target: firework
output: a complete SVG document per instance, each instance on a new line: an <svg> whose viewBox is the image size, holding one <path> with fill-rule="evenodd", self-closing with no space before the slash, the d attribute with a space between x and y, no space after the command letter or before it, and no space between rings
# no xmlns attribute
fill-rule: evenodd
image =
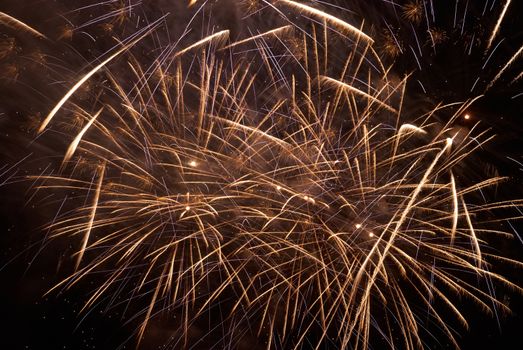
<svg viewBox="0 0 523 350"><path fill-rule="evenodd" d="M111 36L121 29L127 36L74 81L37 128L40 140L55 134L68 139L58 172L29 177L42 190L59 190L79 199L48 225L55 239L68 239L78 248L73 255L75 272L52 290L69 289L95 273L104 273L104 282L94 290L83 309L93 307L109 294L146 306L139 312L138 343L147 335L148 325L161 315L177 315L171 347L188 348L199 346L191 330L202 322L210 324L208 331L222 347L235 348L248 336L259 337L268 348L367 348L371 347L423 349L425 337L438 328L457 348L456 334L441 310L468 326L456 297L467 296L488 313L509 309L492 294L475 285L474 278L519 288L490 268L493 260L518 263L495 255L486 246L487 237L511 235L490 225L489 214L521 205L521 201L483 202L476 198L504 180L498 176L474 182L461 181L459 166L492 138L484 131L455 128L455 120L465 117L474 100L437 106L424 115L406 119L403 110L409 77L398 78L384 65L363 25L336 16L325 8L284 0L244 6L271 24L268 28L237 34L207 25L195 35L194 17L202 15L201 25L211 22L214 6L204 1L190 1L183 10L191 15L176 43L156 48L153 60L139 54L157 43L155 38L165 36L167 15L159 16L128 36L126 24L136 20L131 8L118 9L102 18L111 21ZM419 24L423 5L414 1L403 9L406 19ZM101 82L86 104L77 94L96 76ZM444 32L431 29L432 48L445 39ZM433 327L425 329L424 317L430 318ZM447 115L444 124L435 115ZM99 25L99 17L88 25Z"/></svg>
<svg viewBox="0 0 523 350"><path fill-rule="evenodd" d="M419 24L423 18L424 10L424 2L418 1L414 1L416 2L410 2L406 4L403 8L403 14L404 18L416 24Z"/></svg>

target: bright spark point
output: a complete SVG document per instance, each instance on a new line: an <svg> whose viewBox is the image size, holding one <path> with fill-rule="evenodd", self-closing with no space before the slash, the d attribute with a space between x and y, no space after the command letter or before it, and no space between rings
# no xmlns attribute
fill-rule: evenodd
<svg viewBox="0 0 523 350"><path fill-rule="evenodd" d="M190 161L189 164L189 166L194 167L198 166L197 165L197 162L193 160L194 161Z"/></svg>
<svg viewBox="0 0 523 350"><path fill-rule="evenodd" d="M355 225L356 229L360 229L362 226L361 224L357 224Z"/></svg>
<svg viewBox="0 0 523 350"><path fill-rule="evenodd" d="M465 114L464 117L464 119L469 120L471 118L469 114Z"/></svg>
<svg viewBox="0 0 523 350"><path fill-rule="evenodd" d="M369 237L374 237L374 233L372 232L370 232L369 235Z"/></svg>
<svg viewBox="0 0 523 350"><path fill-rule="evenodd" d="M187 211L189 211L191 209L190 206L186 206L185 209Z"/></svg>

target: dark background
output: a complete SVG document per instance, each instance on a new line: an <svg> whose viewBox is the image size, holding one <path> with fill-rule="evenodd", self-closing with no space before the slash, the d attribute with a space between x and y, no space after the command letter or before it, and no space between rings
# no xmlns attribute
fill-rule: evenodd
<svg viewBox="0 0 523 350"><path fill-rule="evenodd" d="M26 182L18 182L19 176L44 170L54 155L53 149L31 143L34 137L33 119L46 114L63 93L57 77L75 76L74 72L84 67L94 53L90 52L89 42L76 33L70 40L59 39L54 43L43 42L22 34L15 34L0 24L0 40L16 36L18 44L13 53L0 59L0 179L0 316L0 349L101 349L134 348L133 333L137 324L127 316L132 314L132 306L126 314L121 306L108 309L100 307L79 315L83 303L97 281L95 277L63 294L44 294L71 271L70 253L72 248L62 242L41 242L46 231L41 227L53 216L58 200L49 201L43 196L33 198ZM486 1L459 1L460 11L467 5L466 23L455 27L453 23L455 1L434 1L438 25L446 30L447 40L435 50L426 43L426 33L418 24L413 26L401 16L400 8L393 9L379 0L373 0L368 7L371 28L379 37L384 21L396 30L404 46L404 54L398 57L394 69L400 74L414 71L412 82L409 86L407 106L412 113L438 101L455 102L476 96L510 57L523 45L522 1L513 0L494 45L504 39L486 68L482 68L485 59L484 43L497 19L504 1L488 1L490 11L482 13ZM499 192L499 199L523 197L523 167L513 160L523 162L522 120L523 116L523 90L521 81L510 84L511 79L523 70L523 57L520 57L497 84L470 110L472 121L459 121L465 127L480 120L482 128L490 128L496 139L480 152L480 162L493 165L499 174L511 178ZM498 297L508 303L514 312L510 315L498 315L498 319L487 316L473 304L463 301L464 313L471 324L469 330L458 330L462 349L523 349L523 296L501 287L497 292ZM0 3L0 10L29 23L50 37L58 39L69 28L61 15L67 11L95 1L70 1L67 6L60 2L16 0ZM515 239L496 243L501 255L523 261L523 243ZM169 329L159 324L153 324L143 348L159 348L160 340L168 337ZM501 264L494 269L523 287L523 269ZM421 43L422 70L418 70L410 48L418 49L413 32ZM475 32L479 41L468 54L466 46ZM450 346L444 342L429 344L431 349L444 349ZM469 91L479 76L478 90ZM523 225L514 221L513 226L523 232ZM39 53L44 55L43 62L38 62ZM426 92L421 89L417 81L421 82Z"/></svg>

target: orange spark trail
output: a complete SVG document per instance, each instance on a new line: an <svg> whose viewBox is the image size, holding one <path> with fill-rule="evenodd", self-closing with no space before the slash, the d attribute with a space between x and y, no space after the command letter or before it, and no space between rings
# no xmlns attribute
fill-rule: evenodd
<svg viewBox="0 0 523 350"><path fill-rule="evenodd" d="M0 22L2 22L8 26L17 29L19 28L28 32L40 38L48 39L47 38L44 34L43 34L28 25L13 17L3 12L0 12Z"/></svg>
<svg viewBox="0 0 523 350"><path fill-rule="evenodd" d="M371 44L375 43L373 39L362 31L346 22L340 19L325 12L303 4L289 0L281 0L281 2L285 3L292 7L300 9L310 14L318 16L327 21L347 30L352 33L359 37L362 37L366 41Z"/></svg>
<svg viewBox="0 0 523 350"><path fill-rule="evenodd" d="M93 225L95 217L102 186L104 178L105 166L104 164L99 171L99 176L96 190L89 219L82 242L82 247L78 253L78 257L76 263L76 270L79 266L86 249L87 245Z"/></svg>
<svg viewBox="0 0 523 350"><path fill-rule="evenodd" d="M487 52L490 48L493 42L499 31L500 26L511 2L511 0L507 0L507 1L502 11L488 41L486 50Z"/></svg>

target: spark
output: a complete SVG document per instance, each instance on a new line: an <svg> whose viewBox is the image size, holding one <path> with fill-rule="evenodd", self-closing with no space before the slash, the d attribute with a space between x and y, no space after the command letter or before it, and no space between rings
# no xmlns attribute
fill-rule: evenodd
<svg viewBox="0 0 523 350"><path fill-rule="evenodd" d="M75 138L71 144L70 145L64 157L63 163L65 163L70 160L70 159L76 150L81 140L84 135L94 122L98 116L102 113L103 109L102 107L89 121Z"/></svg>
<svg viewBox="0 0 523 350"><path fill-rule="evenodd" d="M401 136L403 133L412 132L423 134L426 134L426 131L419 127L411 124L402 124L398 132L398 136Z"/></svg>
<svg viewBox="0 0 523 350"><path fill-rule="evenodd" d="M486 88L485 91L488 91L503 74L516 60L523 52L523 46L521 46L517 52L513 55L501 69L491 81Z"/></svg>
<svg viewBox="0 0 523 350"><path fill-rule="evenodd" d="M288 5L302 10L306 12L320 17L340 27L357 36L362 38L369 43L371 44L375 43L373 39L362 31L346 22L340 19L325 12L303 4L294 1L288 0L279 0Z"/></svg>
<svg viewBox="0 0 523 350"><path fill-rule="evenodd" d="M353 92L361 96L365 97L369 100L380 105L381 106L394 113L399 113L396 109L385 103L378 98L371 95L359 89L358 89L351 85L326 76L322 76L318 77L327 84L339 87L348 91Z"/></svg>
<svg viewBox="0 0 523 350"><path fill-rule="evenodd" d="M74 85L64 96L51 111L44 120L41 124L38 130L38 133L42 133L44 131L55 115L69 99L86 81L96 73L103 67L108 63L118 56L128 48L124 47L94 68L89 72Z"/></svg>
<svg viewBox="0 0 523 350"><path fill-rule="evenodd" d="M47 37L46 36L35 29L26 24L19 20L3 12L0 12L0 23L3 23L10 27L14 29L21 29L30 33L37 37L45 39L47 39Z"/></svg>
<svg viewBox="0 0 523 350"><path fill-rule="evenodd" d="M98 181L93 201L88 223L87 223L84 236L82 242L81 248L78 253L78 257L76 263L76 269L78 269L82 259L87 247L88 242L95 218L97 208L103 183L104 177L105 168L105 164L99 168Z"/></svg>
<svg viewBox="0 0 523 350"><path fill-rule="evenodd" d="M239 41L234 42L222 48L221 50L229 49L230 48L250 42L257 39L272 35L278 35L290 30L293 28L291 25L288 25L273 29L266 32L256 35L250 37Z"/></svg>
<svg viewBox="0 0 523 350"><path fill-rule="evenodd" d="M129 49L142 39L146 37L155 27L161 20L161 19L151 24L149 29L145 31L145 33L133 41L126 45L125 45L119 50L95 67L81 78L77 83L73 85L64 96L56 105L47 116L41 124L38 130L38 133L42 133L55 115L69 99L79 88L95 74L101 69L114 59Z"/></svg>
<svg viewBox="0 0 523 350"><path fill-rule="evenodd" d="M189 46L186 48L177 52L174 56L175 57L176 57L180 56L193 49L213 41L216 41L221 42L225 40L229 37L229 30L224 30L210 35Z"/></svg>
<svg viewBox="0 0 523 350"><path fill-rule="evenodd" d="M458 196L454 176L451 172L451 187L452 193L453 207L452 224L451 233L450 231L451 239L451 244L453 244L457 228L459 217L459 211Z"/></svg>
<svg viewBox="0 0 523 350"><path fill-rule="evenodd" d="M502 22L504 18L510 4L512 0L507 0L500 15L492 32L487 42L486 51L488 51L492 45L493 42L499 31Z"/></svg>

